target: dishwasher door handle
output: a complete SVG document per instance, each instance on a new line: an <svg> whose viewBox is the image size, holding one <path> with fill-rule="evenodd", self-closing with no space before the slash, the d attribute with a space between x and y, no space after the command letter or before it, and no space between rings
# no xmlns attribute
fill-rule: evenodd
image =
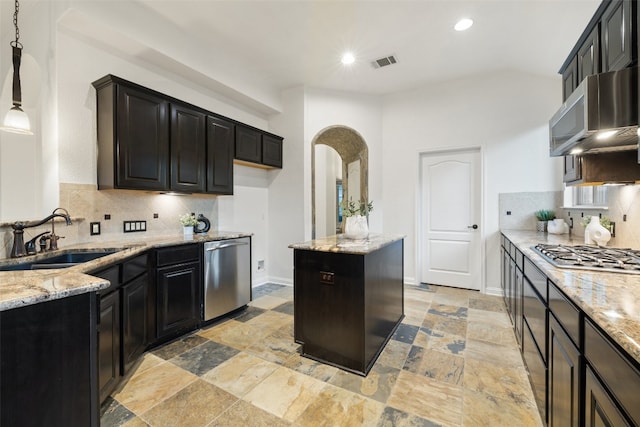
<svg viewBox="0 0 640 427"><path fill-rule="evenodd" d="M248 243L246 242L233 242L224 244L211 248L207 248L206 251L209 252L213 251L230 247L248 245Z"/></svg>

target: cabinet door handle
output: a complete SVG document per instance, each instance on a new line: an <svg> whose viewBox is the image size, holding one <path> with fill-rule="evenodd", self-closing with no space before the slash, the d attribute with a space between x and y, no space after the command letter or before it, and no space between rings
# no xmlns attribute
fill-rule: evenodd
<svg viewBox="0 0 640 427"><path fill-rule="evenodd" d="M476 224L474 224L470 226L467 226L468 229L478 229L478 225Z"/></svg>

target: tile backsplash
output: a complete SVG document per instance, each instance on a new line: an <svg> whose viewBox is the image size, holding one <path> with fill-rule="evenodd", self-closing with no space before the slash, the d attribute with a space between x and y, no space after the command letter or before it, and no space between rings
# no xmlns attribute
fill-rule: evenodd
<svg viewBox="0 0 640 427"><path fill-rule="evenodd" d="M563 192L559 191L552 192L535 192L503 193L499 194L499 225L501 229L522 230L536 230L537 219L533 213L539 210L553 210L558 214L563 201Z"/></svg>
<svg viewBox="0 0 640 427"><path fill-rule="evenodd" d="M574 223L570 233L577 237L584 236L583 218L591 215L605 216L615 223L615 237L610 240L609 245L640 249L640 185L623 185L608 187L608 204L607 208L563 207L563 192L541 192L503 193L499 195L499 223L501 229L535 230L537 221L533 212L542 209L553 209L558 217L564 218L568 224Z"/></svg>
<svg viewBox="0 0 640 427"><path fill-rule="evenodd" d="M71 226L66 226L63 220L55 223L56 234L65 237L57 242L60 249L78 243L118 240L125 237L133 239L144 236L169 234L183 232L178 217L186 212L201 213L210 220L212 230L217 229L218 221L217 215L218 207L217 197L208 195L192 195L180 196L159 194L142 191L114 190L98 191L96 185L60 183L60 207L66 208L74 221ZM0 226L0 258L7 258L10 254L13 242L13 234L10 225ZM141 221L146 221L147 232L125 233L123 231L123 221ZM25 230L24 238L25 242L42 232L52 230L50 221L43 225ZM90 235L90 222L100 222L100 235ZM35 221L43 218L25 218L24 221ZM110 219L106 220L104 215L109 215ZM153 218L155 213L159 218Z"/></svg>

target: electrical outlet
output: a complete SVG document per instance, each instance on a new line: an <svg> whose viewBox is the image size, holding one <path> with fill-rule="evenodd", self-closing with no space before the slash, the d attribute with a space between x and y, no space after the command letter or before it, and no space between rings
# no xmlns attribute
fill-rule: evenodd
<svg viewBox="0 0 640 427"><path fill-rule="evenodd" d="M100 235L100 222L90 222L90 235Z"/></svg>
<svg viewBox="0 0 640 427"><path fill-rule="evenodd" d="M263 260L259 260L258 259L257 266L258 271L264 270L265 266L265 261Z"/></svg>

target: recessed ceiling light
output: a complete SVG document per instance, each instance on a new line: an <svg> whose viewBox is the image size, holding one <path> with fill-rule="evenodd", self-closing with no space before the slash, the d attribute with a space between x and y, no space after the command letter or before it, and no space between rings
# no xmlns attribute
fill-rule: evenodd
<svg viewBox="0 0 640 427"><path fill-rule="evenodd" d="M355 58L353 54L351 52L347 52L345 53L344 53L341 59L342 64L346 65L350 65L354 63L355 62Z"/></svg>
<svg viewBox="0 0 640 427"><path fill-rule="evenodd" d="M468 18L464 18L460 20L455 24L454 29L457 31L464 31L470 28L473 24L473 20L472 20Z"/></svg>

